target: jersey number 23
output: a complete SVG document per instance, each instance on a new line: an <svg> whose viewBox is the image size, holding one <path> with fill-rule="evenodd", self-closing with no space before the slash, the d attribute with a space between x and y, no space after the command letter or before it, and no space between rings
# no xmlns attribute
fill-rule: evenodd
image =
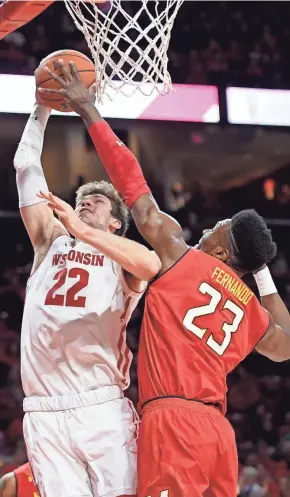
<svg viewBox="0 0 290 497"><path fill-rule="evenodd" d="M204 281L199 288L200 292L205 295L209 295L210 299L209 303L202 306L190 308L187 312L183 321L185 328L202 340L208 329L209 328L200 328L194 322L197 317L206 316L210 316L216 312L222 298L222 294L212 286ZM232 320L223 323L221 329L224 333L224 338L222 343L218 343L214 338L212 333L207 339L206 343L212 350L220 356L222 356L230 344L232 336L238 329L244 316L244 311L230 299L227 299L221 309L228 309L233 316Z"/></svg>

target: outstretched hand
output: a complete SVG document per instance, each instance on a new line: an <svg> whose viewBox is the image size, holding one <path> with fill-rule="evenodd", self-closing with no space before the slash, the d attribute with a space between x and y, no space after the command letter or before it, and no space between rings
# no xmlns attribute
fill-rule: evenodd
<svg viewBox="0 0 290 497"><path fill-rule="evenodd" d="M52 209L58 217L61 222L64 226L73 236L78 237L84 225L84 224L79 218L74 210L69 204L50 192L46 193L40 191L38 195L41 198L48 201L48 207Z"/></svg>
<svg viewBox="0 0 290 497"><path fill-rule="evenodd" d="M94 83L88 90L80 77L76 66L72 61L68 65L64 64L63 60L59 58L58 63L59 68L61 71L62 77L59 76L48 67L44 68L54 80L60 83L62 87L61 89L51 89L39 87L38 90L39 94L61 95L74 111L80 115L82 115L85 107L95 103L96 95L96 87Z"/></svg>

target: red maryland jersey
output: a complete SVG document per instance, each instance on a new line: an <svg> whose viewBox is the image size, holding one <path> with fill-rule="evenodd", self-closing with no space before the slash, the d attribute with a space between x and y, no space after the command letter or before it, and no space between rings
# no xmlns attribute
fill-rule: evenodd
<svg viewBox="0 0 290 497"><path fill-rule="evenodd" d="M14 470L15 475L17 483L17 497L38 497L38 492L33 480L30 464L27 463Z"/></svg>
<svg viewBox="0 0 290 497"><path fill-rule="evenodd" d="M253 293L229 267L215 258L191 247L178 262L150 285L147 293L140 340L138 366L140 401L141 407L148 400L165 396L179 396L219 404L224 413L226 409L226 377L254 348L265 333L269 325L269 317Z"/></svg>

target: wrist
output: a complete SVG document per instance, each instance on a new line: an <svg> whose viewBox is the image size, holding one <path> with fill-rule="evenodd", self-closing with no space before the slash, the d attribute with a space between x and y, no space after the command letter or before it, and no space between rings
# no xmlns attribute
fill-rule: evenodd
<svg viewBox="0 0 290 497"><path fill-rule="evenodd" d="M78 218L69 223L68 228L69 231L75 238L82 239L84 234L84 230L85 226L82 226L86 223L84 223Z"/></svg>
<svg viewBox="0 0 290 497"><path fill-rule="evenodd" d="M51 109L40 104L36 103L30 116L30 117L38 126L43 132L45 128L51 112Z"/></svg>
<svg viewBox="0 0 290 497"><path fill-rule="evenodd" d="M82 118L84 121L87 127L91 126L94 122L98 122L103 121L103 120L95 106L92 102L87 102L83 104L82 104L80 108L80 112L79 113Z"/></svg>
<svg viewBox="0 0 290 497"><path fill-rule="evenodd" d="M50 115L52 109L51 108L41 104L36 101L33 108L33 113L38 112L40 112L44 114Z"/></svg>
<svg viewBox="0 0 290 497"><path fill-rule="evenodd" d="M262 269L253 275L257 285L259 293L261 297L277 293L277 290L271 275L269 268L267 266Z"/></svg>
<svg viewBox="0 0 290 497"><path fill-rule="evenodd" d="M90 235L92 228L84 222L78 217L76 217L70 225L69 228L70 233L76 238L77 238L85 242Z"/></svg>

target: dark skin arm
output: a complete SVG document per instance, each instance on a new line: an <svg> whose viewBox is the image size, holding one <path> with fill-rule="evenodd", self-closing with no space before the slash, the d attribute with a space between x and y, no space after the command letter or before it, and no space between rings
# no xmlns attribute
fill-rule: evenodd
<svg viewBox="0 0 290 497"><path fill-rule="evenodd" d="M290 316L286 306L281 298L278 293L267 295L268 296L261 297L261 303L264 308L271 314L276 324L278 324L281 328L290 330Z"/></svg>
<svg viewBox="0 0 290 497"><path fill-rule="evenodd" d="M165 271L173 265L189 249L183 238L183 232L181 227L175 219L160 210L157 203L152 194L145 194L137 199L134 203L131 209L132 216L139 231L143 237L153 248L161 260L162 266L161 272ZM94 105L90 104L85 106L81 115L87 128L89 128L94 122L98 122L102 120L101 116Z"/></svg>
<svg viewBox="0 0 290 497"><path fill-rule="evenodd" d="M165 213L160 210L155 200L151 194L147 194L138 198L133 205L131 210L134 220L139 231L145 239L153 248L161 260L162 266L161 272L163 272L173 265L189 249L183 238L183 232L181 227L177 221ZM64 87L60 90L50 90L40 89L41 93L60 94L69 102L72 107L82 118L88 129L92 124L103 120L94 104L94 97L85 87L80 78L75 65L70 63L69 68L64 65L61 59L58 61L63 77L61 78L47 68L50 75Z"/></svg>
<svg viewBox="0 0 290 497"><path fill-rule="evenodd" d="M290 359L290 330L289 325L287 328L283 328L277 324L275 322L271 314L269 313L270 320L268 329L264 336L257 345L256 349L259 353L276 362L281 362Z"/></svg>
<svg viewBox="0 0 290 497"><path fill-rule="evenodd" d="M17 487L16 478L13 472L12 472L3 476L0 480L0 497L17 497Z"/></svg>
<svg viewBox="0 0 290 497"><path fill-rule="evenodd" d="M147 194L138 198L132 206L131 212L137 227L139 231L144 238L153 248L161 260L162 266L162 271L164 271L173 265L189 248L183 238L183 232L181 227L175 219L160 210L152 194ZM81 112L81 116L88 129L92 124L103 120L95 106L91 103L83 106Z"/></svg>
<svg viewBox="0 0 290 497"><path fill-rule="evenodd" d="M173 218L160 210L154 198L151 194L147 194L138 198L134 203L131 210L133 218L140 233L154 249L161 261L162 267L161 272L165 271L184 255L189 248L183 238L183 232L181 227L177 221Z"/></svg>
<svg viewBox="0 0 290 497"><path fill-rule="evenodd" d="M289 359L290 355L290 315L286 306L278 293L272 293L272 294L260 297L262 307L266 310L269 315L270 319L269 327L264 336L256 346L256 350L263 355L274 361L278 362ZM260 270L264 269L267 265L263 265Z"/></svg>
<svg viewBox="0 0 290 497"><path fill-rule="evenodd" d="M289 359L290 355L290 315L284 303L278 293L277 293L266 296L260 298L262 305L270 315L270 325L265 335L256 347L256 350L263 355L274 361L278 362Z"/></svg>

